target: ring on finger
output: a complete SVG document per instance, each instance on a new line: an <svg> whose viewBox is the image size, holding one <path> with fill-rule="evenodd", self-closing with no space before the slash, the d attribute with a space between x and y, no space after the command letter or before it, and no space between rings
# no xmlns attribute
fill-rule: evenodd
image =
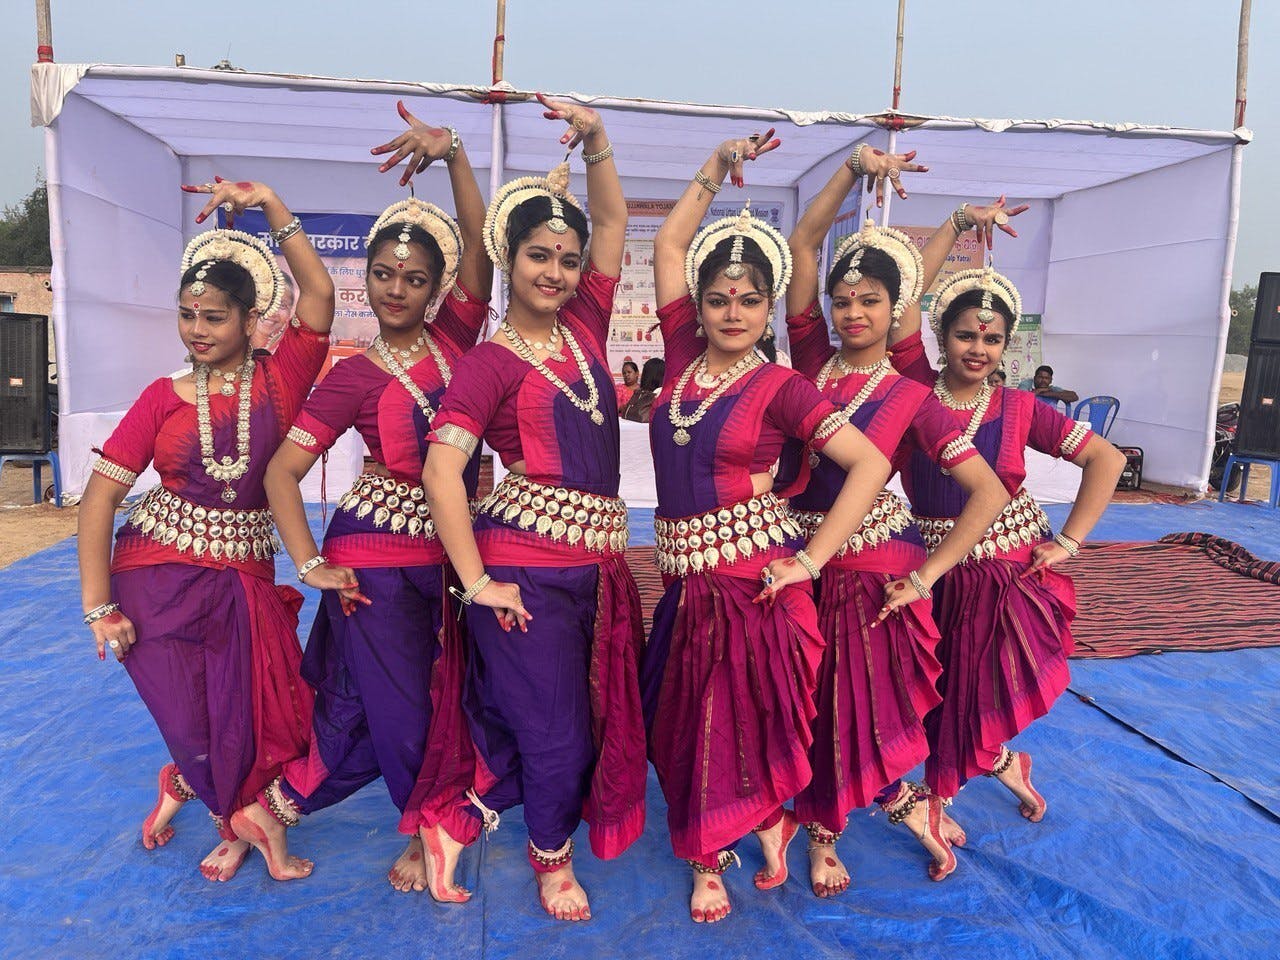
<svg viewBox="0 0 1280 960"><path fill-rule="evenodd" d="M730 153L730 163L737 163L740 157L740 153L737 149L733 149Z"/></svg>
<svg viewBox="0 0 1280 960"><path fill-rule="evenodd" d="M108 640L108 645L114 650L118 650L121 648L121 644L119 640L115 639Z"/></svg>
<svg viewBox="0 0 1280 960"><path fill-rule="evenodd" d="M207 182L201 185L201 189L210 192L212 192L215 188L214 184Z"/></svg>
<svg viewBox="0 0 1280 960"><path fill-rule="evenodd" d="M993 220L996 225L1006 225L1009 221L1009 215L1003 211L997 211L994 215Z"/></svg>
<svg viewBox="0 0 1280 960"><path fill-rule="evenodd" d="M888 179L895 181L899 179L900 175L900 169L896 167L890 167L887 172Z"/></svg>
<svg viewBox="0 0 1280 960"><path fill-rule="evenodd" d="M224 201L220 206L226 213L230 213L234 212L234 204L230 201Z"/></svg>

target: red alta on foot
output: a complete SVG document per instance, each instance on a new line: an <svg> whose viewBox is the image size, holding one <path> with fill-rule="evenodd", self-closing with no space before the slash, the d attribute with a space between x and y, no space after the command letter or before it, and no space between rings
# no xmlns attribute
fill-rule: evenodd
<svg viewBox="0 0 1280 960"><path fill-rule="evenodd" d="M753 880L756 887L761 890L773 889L783 884L787 879L789 874L786 856L789 845L798 830L799 824L795 814L789 810L784 810L781 822L781 840L778 855L780 865L776 873L770 874L766 872L767 868L762 869L755 874Z"/></svg>

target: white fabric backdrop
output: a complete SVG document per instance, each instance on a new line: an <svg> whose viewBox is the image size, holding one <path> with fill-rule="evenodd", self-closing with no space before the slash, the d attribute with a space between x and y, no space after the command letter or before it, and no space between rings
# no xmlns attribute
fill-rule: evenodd
<svg viewBox="0 0 1280 960"><path fill-rule="evenodd" d="M172 329L176 264L197 206L176 185L218 173L269 181L300 212L375 212L403 194L392 178L377 175L367 149L401 129L393 102L403 96L425 120L458 126L483 186L493 173L543 172L559 161L555 136L537 104L511 104L500 110L507 171L490 171L494 107L476 103L474 88L237 74L169 68L39 65L33 72L33 114L49 125L47 148L54 256L54 322L60 372L62 448L67 492L80 492L88 445L99 442L148 381L180 364L182 349ZM1080 392L1119 395L1122 417L1111 436L1146 448L1146 476L1151 480L1204 487L1204 454L1211 442L1214 374L1221 359L1223 264L1231 239L1230 152L1250 134L1040 121L988 121L935 118L897 135L900 149L918 149L932 172L911 182L911 199L893 202L891 223L936 224L961 199L985 199L1000 192L1035 205L1018 223L1023 239L999 244L996 265L1022 285L1028 311L1044 313L1045 355L1063 383ZM776 124L785 146L749 169L749 196L785 201L788 223L860 139L883 146L887 135L862 116L584 97L604 113L628 196L675 196L717 140L765 124ZM434 167L418 179L418 194L449 205L445 170ZM575 187L581 191L581 162L575 161Z"/></svg>

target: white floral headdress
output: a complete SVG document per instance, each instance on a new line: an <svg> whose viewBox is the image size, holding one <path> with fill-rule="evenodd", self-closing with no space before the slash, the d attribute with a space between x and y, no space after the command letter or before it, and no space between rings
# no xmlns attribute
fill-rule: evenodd
<svg viewBox="0 0 1280 960"><path fill-rule="evenodd" d="M202 262L206 266L198 272L190 287L191 292L198 297L205 292L204 276L209 262L226 260L238 264L250 274L255 288L255 306L261 316L268 317L278 309L283 299L284 278L276 259L264 242L259 238L242 231L227 229L213 229L197 235L188 244L181 260L181 272L184 273L194 265Z"/></svg>
<svg viewBox="0 0 1280 960"><path fill-rule="evenodd" d="M1022 301L1016 286L1005 276L995 271L991 265L958 272L945 279L938 288L932 305L930 325L941 346L943 340L941 318L956 297L973 290L984 291L979 310L979 321L985 324L993 321L999 315L992 310L993 298L998 297L1009 308L1013 319L1007 334L1010 338L1017 332L1022 311Z"/></svg>
<svg viewBox="0 0 1280 960"><path fill-rule="evenodd" d="M698 275L701 266L716 247L727 238L733 237L729 264L723 272L731 279L740 279L746 272L742 263L743 241L749 238L754 242L772 266L773 278L772 299L778 301L784 294L792 273L792 258L786 238L777 230L751 214L749 199L738 216L722 218L701 229L696 235L687 252L685 263L686 283L696 302L699 298Z"/></svg>
<svg viewBox="0 0 1280 960"><path fill-rule="evenodd" d="M438 302L456 283L464 246L460 229L456 221L436 205L416 198L411 198L389 205L375 221L367 236L366 243L371 244L378 232L388 225L397 223L405 225L392 252L396 259L402 262L409 258L409 240L408 225L417 226L435 240L443 256L444 266L434 299Z"/></svg>
<svg viewBox="0 0 1280 960"><path fill-rule="evenodd" d="M581 203L568 191L569 179L569 164L565 162L556 167L545 177L522 177L506 183L497 191L488 208L484 222L483 233L486 250L492 262L504 273L509 273L511 266L507 238L508 221L513 210L526 200L538 196L547 196L551 199L552 217L547 222L547 226L553 233L564 234L570 229L564 217L564 204L568 203L582 211Z"/></svg>
<svg viewBox="0 0 1280 960"><path fill-rule="evenodd" d="M916 246L906 234L894 228L878 226L868 217L859 231L842 241L835 251L832 262L837 264L852 251L853 255L848 267L840 279L852 286L863 279L859 267L863 251L870 248L881 250L893 260L899 272L899 295L892 309L892 319L900 319L906 308L918 301L923 291L923 266L921 254Z"/></svg>

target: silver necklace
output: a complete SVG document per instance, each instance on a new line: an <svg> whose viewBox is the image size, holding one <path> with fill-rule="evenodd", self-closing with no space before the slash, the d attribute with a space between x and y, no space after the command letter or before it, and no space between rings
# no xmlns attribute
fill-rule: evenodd
<svg viewBox="0 0 1280 960"><path fill-rule="evenodd" d="M374 339L374 347L388 369L412 397L424 414L428 426L432 423L436 412L431 406L424 393L397 359L392 350L380 335ZM440 373L443 383L447 388L451 379L451 371L442 353L433 338L429 337L424 330L418 341L419 349L423 342L427 345Z"/></svg>
<svg viewBox="0 0 1280 960"><path fill-rule="evenodd" d="M197 419L202 461L205 471L211 478L224 484L220 497L227 503L233 503L237 495L230 482L245 475L250 463L250 423L254 359L250 351L237 373L239 382L239 400L236 432L237 460L225 454L220 461L215 458L208 389L210 368L208 364L196 364L195 375ZM223 393L229 395L224 381Z"/></svg>
<svg viewBox="0 0 1280 960"><path fill-rule="evenodd" d="M505 318L501 325L501 330L515 349L518 356L536 369L580 410L588 414L595 425L603 425L606 418L598 406L600 397L599 390L581 348L569 330L565 328L560 333L568 347L588 392L587 398L580 397L540 359L533 352L529 344Z"/></svg>
<svg viewBox="0 0 1280 960"><path fill-rule="evenodd" d="M933 393L948 408L959 411L974 410L962 435L963 438L971 443L985 416L993 394L993 389L987 381L983 381L977 394L968 401L957 400L946 383L944 375L940 373L934 382ZM943 474L949 476L951 471L942 467Z"/></svg>
<svg viewBox="0 0 1280 960"><path fill-rule="evenodd" d="M675 386L668 408L669 422L676 428L673 438L676 445L685 446L692 440L689 429L701 421L714 403L734 384L764 361L753 351L746 354L716 378L716 384L712 391L699 405L692 415L684 416L680 411L681 401L689 380L697 374L707 377L707 355L705 351L697 361L686 368Z"/></svg>
<svg viewBox="0 0 1280 960"><path fill-rule="evenodd" d="M854 397L843 408L845 419L851 421L855 413L875 391L880 384L892 370L891 362L887 356L869 365L855 367L844 362L841 356L838 352L824 366L818 375L817 386L819 390L824 388L832 371L838 366L847 374L869 374L867 381ZM811 452L809 458L810 467L816 468L821 460L816 452Z"/></svg>

